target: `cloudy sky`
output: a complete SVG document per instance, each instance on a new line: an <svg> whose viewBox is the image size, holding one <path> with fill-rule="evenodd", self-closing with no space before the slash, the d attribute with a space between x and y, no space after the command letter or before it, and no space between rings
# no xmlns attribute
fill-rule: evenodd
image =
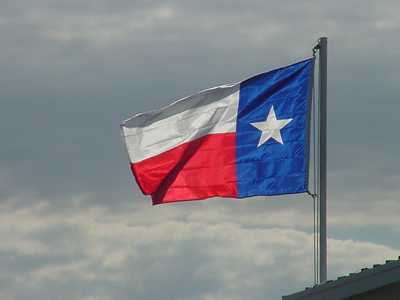
<svg viewBox="0 0 400 300"><path fill-rule="evenodd" d="M67 299L98 300L121 299L210 300L275 299L313 284L312 200L307 196L261 197L237 201L218 199L152 207L150 200L141 195L130 174L127 157L119 132L119 122L134 113L157 108L181 97L212 86L238 81L251 75L308 57L317 38L322 35L329 36L329 107L329 173L328 235L329 279L400 256L400 194L399 87L400 59L398 1L257 1L34 0L0 0L0 138L0 299Z"/></svg>

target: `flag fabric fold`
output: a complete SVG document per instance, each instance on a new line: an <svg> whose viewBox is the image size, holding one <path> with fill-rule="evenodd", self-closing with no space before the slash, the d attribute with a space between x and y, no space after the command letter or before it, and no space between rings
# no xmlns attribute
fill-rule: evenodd
<svg viewBox="0 0 400 300"><path fill-rule="evenodd" d="M263 195L275 195L306 192L308 185L308 142L309 113L314 64L314 59L310 58L292 65L257 75L239 83L212 88L177 101L161 109L135 115L122 123L121 128L128 153L132 172L140 188L145 195L151 195L154 204L182 201L204 199L217 196L221 197L240 198Z"/></svg>

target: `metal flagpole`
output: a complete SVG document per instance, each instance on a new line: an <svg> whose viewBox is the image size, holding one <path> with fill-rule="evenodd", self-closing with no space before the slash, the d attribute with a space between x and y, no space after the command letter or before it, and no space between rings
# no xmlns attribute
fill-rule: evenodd
<svg viewBox="0 0 400 300"><path fill-rule="evenodd" d="M327 37L321 37L318 43L319 47L319 124L319 180L320 220L320 283L327 281Z"/></svg>

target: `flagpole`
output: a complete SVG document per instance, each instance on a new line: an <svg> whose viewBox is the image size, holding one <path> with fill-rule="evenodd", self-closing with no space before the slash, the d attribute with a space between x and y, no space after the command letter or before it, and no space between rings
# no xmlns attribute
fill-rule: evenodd
<svg viewBox="0 0 400 300"><path fill-rule="evenodd" d="M318 42L319 54L319 156L320 160L319 173L319 180L320 220L320 283L323 283L327 281L327 37L321 37Z"/></svg>

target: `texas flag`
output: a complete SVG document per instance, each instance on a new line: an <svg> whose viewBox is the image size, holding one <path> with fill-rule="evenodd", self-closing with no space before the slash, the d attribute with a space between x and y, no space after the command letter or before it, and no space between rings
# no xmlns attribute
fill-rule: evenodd
<svg viewBox="0 0 400 300"><path fill-rule="evenodd" d="M163 108L135 115L122 123L121 128L130 160L131 169L140 188L145 195L151 195L154 204L182 201L204 199L216 196L222 197L241 198L262 195L275 195L306 192L308 185L308 163L309 115L314 63L312 58L278 69L260 74L238 83L211 88L177 101Z"/></svg>

